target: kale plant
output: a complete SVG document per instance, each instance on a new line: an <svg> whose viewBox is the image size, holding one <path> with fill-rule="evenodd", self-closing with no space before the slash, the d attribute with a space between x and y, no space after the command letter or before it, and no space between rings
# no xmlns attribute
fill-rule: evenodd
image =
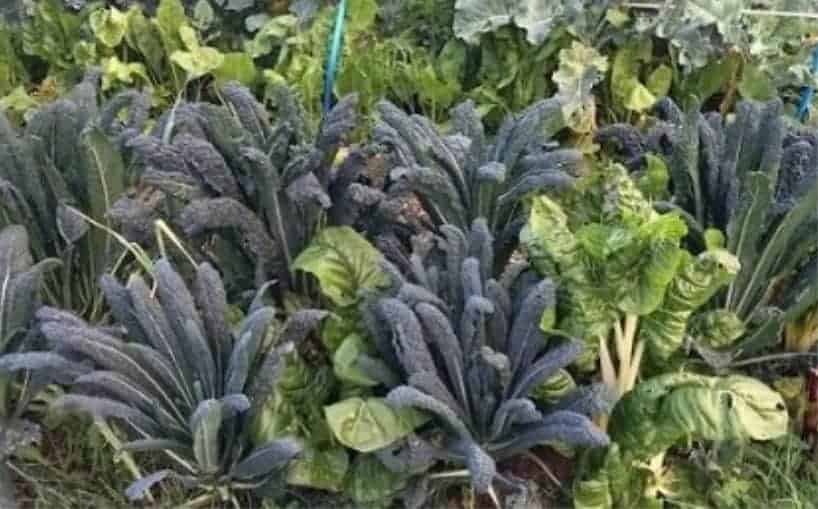
<svg viewBox="0 0 818 509"><path fill-rule="evenodd" d="M205 103L181 103L162 116L151 134L136 137L129 142L142 169L142 183L159 189L163 196L146 203L128 197L115 205L112 213L132 240L147 241L157 218L166 217L189 237L197 240L196 246L225 274L231 290L258 287L271 279L276 279L281 292L294 289L292 262L323 224L354 225L364 230L377 229L380 224L389 225L390 211L381 206L382 194L364 183L365 153L352 150L337 169L335 163L342 142L356 126L356 99L353 95L340 101L313 132L291 92L281 88L277 100L279 116L276 123L271 124L263 107L246 88L232 82L221 88L222 106Z"/></svg>
<svg viewBox="0 0 818 509"><path fill-rule="evenodd" d="M659 104L660 121L645 133L627 125L614 125L602 130L599 138L613 146L632 169L639 171L658 158L669 168L672 184L672 200L656 202L661 210L677 210L687 218L695 247L722 246L736 255L741 265L741 271L718 300L719 307L736 315L747 326L748 334L736 348L748 353L775 343L785 323L796 319L818 301L818 290L814 283L818 249L818 134L805 128L791 127L783 116L781 101L765 103L741 102L734 115L724 117L717 113L701 114L695 107L684 114L670 99Z"/></svg>
<svg viewBox="0 0 818 509"><path fill-rule="evenodd" d="M69 375L79 360L94 367L73 380L70 392L52 403L53 410L88 414L100 419L115 419L123 423L131 439L122 449L167 455L175 468L156 471L135 482L127 491L128 498L139 500L152 485L174 476L186 485L235 504L237 491L260 490L275 485L279 473L302 449L296 441L284 438L250 448L249 423L268 397L283 366L282 356L319 324L324 314L307 308L292 315L285 324L277 321L275 309L255 304L243 321L234 327L228 322L228 306L222 282L216 271L206 263L197 267L191 291L166 259L154 265L155 295L142 277L133 275L125 287L108 275L100 281L117 327L95 327L70 314L46 307L39 311L40 328L52 349L22 353L4 364Z"/></svg>
<svg viewBox="0 0 818 509"><path fill-rule="evenodd" d="M49 276L46 281L45 294L50 303L74 310L85 316L99 318L101 311L101 297L95 286L99 276L113 266L123 251L102 228L91 229L82 215L101 226L109 224L105 214L113 202L124 194L128 179L122 152L122 141L139 132L148 115L149 101L146 95L132 91L115 96L100 108L97 104L98 73L91 73L68 96L34 111L23 130L13 128L4 115L0 117L0 225L19 224L27 227L34 259L56 258L62 261L62 270ZM125 122L119 119L121 113L128 113Z"/></svg>
<svg viewBox="0 0 818 509"><path fill-rule="evenodd" d="M375 140L390 149L392 162L390 194L396 195L415 193L435 228L450 225L466 231L477 218L485 217L490 233L496 241L494 247L496 267L502 268L516 247L518 234L524 222L520 200L528 194L567 187L583 162L581 153L568 149L547 151L546 129L561 124L562 114L559 99L539 101L516 117L508 117L493 140L486 132L474 104L468 101L452 110L452 133L441 134L430 120L421 116L406 114L387 101L379 105L381 119L375 129Z"/></svg>
<svg viewBox="0 0 818 509"><path fill-rule="evenodd" d="M467 233L451 225L444 225L438 241L443 255L437 256L420 242L413 256L413 270L404 276L392 270L395 284L391 291L366 302L367 325L380 357L392 368L386 372L363 356L362 369L369 376L392 387L385 401L391 406L421 409L434 417L433 434L439 434L441 440L423 443L423 438L413 438L414 449L426 452L424 457L464 466L452 475L469 478L477 492L494 494L493 483L516 485L497 470L497 462L526 452L531 448L549 442L595 447L607 445L607 436L595 427L586 415L598 412L602 405L598 388L581 388L545 408L538 409L531 398L533 390L575 360L582 348L580 342L548 336L539 326L542 316L555 313L556 288L552 280L540 280L522 266L511 265L500 280L491 277L494 260L493 240L485 220L479 219ZM416 461L385 451L381 454L390 468L407 471L417 467Z"/></svg>
<svg viewBox="0 0 818 509"><path fill-rule="evenodd" d="M20 356L18 352L31 346L37 335L33 326L34 315L41 302L41 288L45 273L59 264L56 260L48 259L34 264L25 229L17 224L0 229L0 506L13 508L17 507L14 498L14 487L9 485L9 475L5 463L16 450L39 439L39 426L25 419L24 414L33 398L52 381L67 382L74 376L85 373L86 368L67 361L62 372L40 372L33 374L26 371L18 372L14 366ZM37 367L35 362L26 367Z"/></svg>

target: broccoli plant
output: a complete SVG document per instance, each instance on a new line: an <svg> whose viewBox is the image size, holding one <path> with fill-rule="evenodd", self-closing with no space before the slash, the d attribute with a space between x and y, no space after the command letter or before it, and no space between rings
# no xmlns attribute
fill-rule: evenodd
<svg viewBox="0 0 818 509"><path fill-rule="evenodd" d="M696 107L685 113L667 98L659 104L660 121L645 133L626 125L615 125L602 130L599 138L613 146L632 170L642 170L656 155L670 170L673 199L655 204L662 210L678 210L686 218L696 247L719 245L735 253L742 266L741 271L718 300L719 307L737 315L749 330L736 349L749 354L777 341L784 324L800 317L818 301L818 289L813 283L818 254L818 146L818 134L807 129L788 126L779 100L764 104L741 102L734 116L723 116L717 113L701 114Z"/></svg>
<svg viewBox="0 0 818 509"><path fill-rule="evenodd" d="M569 335L583 337L588 344L588 353L579 366L594 369L593 361L599 358L604 381L621 396L633 388L640 373L644 356L653 371L666 370L683 357L685 340L692 327L691 317L713 294L732 280L740 268L736 258L723 249L711 249L695 257L681 248L681 241L687 231L684 221L675 213L659 214L639 190L624 168L617 164L598 169L578 183L577 187L561 204L545 196L534 199L528 224L521 238L537 269L559 281L566 297L558 315L557 327ZM613 336L615 358L609 347L609 336ZM723 343L735 339L734 335L717 339Z"/></svg>
<svg viewBox="0 0 818 509"><path fill-rule="evenodd" d="M0 506L15 508L14 487L9 487L9 475L5 463L15 450L39 439L39 427L24 418L29 404L39 391L54 381L65 382L70 381L72 376L83 374L87 368L67 361L62 372L45 372L33 374L25 371L18 374L8 368L20 351L30 346L36 339L33 323L34 315L41 302L41 288L45 273L58 265L58 260L48 259L34 264L25 229L17 224L0 229Z"/></svg>
<svg viewBox="0 0 818 509"><path fill-rule="evenodd" d="M518 234L525 220L519 200L530 193L567 187L583 162L581 153L574 150L548 150L547 133L562 125L562 113L560 99L549 99L536 103L517 116L507 118L494 139L488 137L474 103L463 103L452 110L452 133L441 134L430 121L422 116L406 114L386 101L379 105L380 120L375 129L375 140L390 150L392 162L390 193L396 195L414 193L434 226L452 225L463 230L468 230L474 220L484 217L495 240L496 266L501 269L516 247Z"/></svg>
<svg viewBox="0 0 818 509"><path fill-rule="evenodd" d="M34 112L23 130L14 129L4 115L0 117L0 225L19 224L27 227L34 259L56 258L62 261L62 270L48 275L44 290L49 303L76 311L84 316L97 319L101 316L101 296L96 288L97 279L115 264L123 249L101 228L90 229L83 215L102 226L109 224L106 213L111 204L125 192L128 178L121 151L122 141L139 132L148 115L149 97L133 91L120 93L100 108L97 104L97 74L91 73L69 95ZM126 120L119 120L122 113L127 113Z"/></svg>
<svg viewBox="0 0 818 509"><path fill-rule="evenodd" d="M362 174L366 166L365 153L352 150L337 168L335 164L341 143L356 126L356 97L345 97L326 115L316 133L312 132L292 93L281 88L277 97L279 118L275 124L270 123L264 108L245 87L232 83L221 88L222 106L204 103L181 103L161 117L152 133L134 138L129 143L142 170L143 183L159 190L162 196L146 202L128 198L115 204L112 214L133 240L147 241L154 221L163 215L195 241L200 251L217 265L231 288L244 289L257 287L274 278L281 292L295 288L292 262L324 224L355 225L364 230L374 229L391 214L387 207L381 207L382 193L366 185Z"/></svg>
<svg viewBox="0 0 818 509"><path fill-rule="evenodd" d="M38 368L36 372L62 373L80 361L94 367L74 379L69 393L51 403L54 410L89 414L99 419L114 419L124 424L132 439L122 449L167 456L174 468L159 470L136 481L125 493L132 499L142 498L152 485L174 476L188 486L204 491L205 500L220 498L237 506L237 492L272 489L281 471L302 449L295 440L283 438L250 448L249 423L265 402L283 366L282 356L319 324L325 313L306 309L293 314L285 323L278 322L274 309L256 304L235 328L228 321L228 306L222 281L211 265L203 264L197 267L192 292L168 262L162 259L154 265L155 296L142 277L134 275L124 287L109 275L100 281L117 327L100 328L90 325L73 315L47 307L39 311L40 329L49 342L51 350L26 352L3 362L7 367Z"/></svg>
<svg viewBox="0 0 818 509"><path fill-rule="evenodd" d="M517 486L497 470L497 462L527 452L531 447L551 442L594 447L607 445L607 438L586 416L603 408L598 388L580 388L548 406L538 409L531 398L533 390L575 360L582 348L581 342L548 336L539 326L541 316L555 314L556 287L551 280L540 280L522 266L512 264L499 280L491 276L494 261L493 239L485 220L479 219L467 233L450 224L441 227L440 253L430 252L430 246L419 241L413 257L413 271L403 276L392 270L395 283L391 289L367 300L364 306L365 320L380 363L363 354L352 364L371 381L390 387L385 403L397 408L412 407L432 415L431 435L439 435L439 441L421 433L411 439L408 448L421 452L413 458L382 449L382 459L388 467L405 472L419 468L418 462L439 460L464 467L428 477L466 477L477 491L495 496L494 483Z"/></svg>

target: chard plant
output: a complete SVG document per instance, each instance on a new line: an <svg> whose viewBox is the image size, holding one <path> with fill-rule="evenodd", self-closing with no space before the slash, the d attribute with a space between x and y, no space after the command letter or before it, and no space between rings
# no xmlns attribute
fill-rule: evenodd
<svg viewBox="0 0 818 509"><path fill-rule="evenodd" d="M708 356L716 364L727 362L740 353L750 354L776 343L785 324L801 318L818 300L818 291L814 283L818 252L818 144L817 134L807 128L790 126L783 116L781 101L765 103L742 102L734 115L726 116L717 113L701 114L696 107L684 113L671 101L665 100L659 106L660 122L646 132L624 125L615 125L601 131L599 137L611 143L634 171L643 171L650 160L666 164L671 176L672 198L655 203L660 210L677 210L685 217L690 229L692 247L720 246L736 254L742 269L728 287L715 301L718 308L739 318L747 333L726 357Z"/></svg>
<svg viewBox="0 0 818 509"><path fill-rule="evenodd" d="M644 364L653 372L670 369L685 357L685 339L692 329L691 316L719 290L735 278L740 266L736 258L723 249L710 249L695 257L680 246L688 228L677 213L659 214L645 197L623 167L611 165L599 169L578 183L573 194L560 203L545 196L535 198L532 203L529 222L520 238L535 266L541 273L559 281L566 298L559 311L556 329L585 340L588 353L578 367L592 371L598 359L604 382L621 396L635 387ZM723 342L736 338L732 336L717 338ZM608 347L612 336L614 348Z"/></svg>
<svg viewBox="0 0 818 509"><path fill-rule="evenodd" d="M101 275L123 263L125 248L114 241L106 231L111 224L106 214L110 206L124 194L129 179L121 142L139 132L148 116L149 98L132 90L115 96L102 106L98 106L98 74L92 72L68 96L38 109L29 118L25 128L15 129L4 115L0 118L0 225L21 224L27 228L33 255L36 260L55 258L62 262L62 269L48 273L43 292L49 303L73 310L86 317L98 320L102 312L102 298L95 285ZM100 227L90 229L89 222Z"/></svg>
<svg viewBox="0 0 818 509"><path fill-rule="evenodd" d="M548 150L546 132L554 132L554 126L560 126L562 115L558 98L538 102L516 116L509 116L494 139L487 134L474 103L466 101L452 110L452 131L442 134L428 119L418 115L409 115L387 102L380 103L379 110L381 118L374 131L375 140L389 149L392 163L390 194L399 196L411 193L417 196L434 229L449 225L466 231L477 218L484 218L495 241L495 266L501 270L516 247L518 234L525 221L520 200L529 194L567 188L582 165L582 153L571 149Z"/></svg>
<svg viewBox="0 0 818 509"><path fill-rule="evenodd" d="M385 469L373 453L405 438L429 419L413 409L393 409L383 400L384 389L376 375L390 376L390 367L377 357L375 349L369 340L359 307L366 295L384 288L390 280L382 266L383 256L363 236L349 227L329 227L320 231L305 250L294 260L293 269L314 278L319 285L328 316L322 325L320 340L327 359L306 356L295 352L288 357L288 363L274 392L254 423L254 437L259 443L287 433L301 438L305 451L289 471L287 482L294 487L318 489L344 494L356 504L386 504L402 495L409 483L409 476Z"/></svg>
<svg viewBox="0 0 818 509"><path fill-rule="evenodd" d="M693 463L671 455L672 448L693 442L705 442L745 444L751 441L768 441L787 435L789 418L782 396L759 381L745 376L710 377L691 373L674 373L656 377L641 383L621 400L614 409L608 429L612 442L609 448L589 452L580 463L580 472L574 483L574 504L579 509L648 508L662 508L667 503L713 505L707 498L708 486L712 481L704 470Z"/></svg>
<svg viewBox="0 0 818 509"><path fill-rule="evenodd" d="M264 405L283 367L283 356L321 322L323 312L305 309L295 313L285 322L279 322L275 310L257 302L239 324L230 324L225 290L217 272L207 264L198 265L191 290L166 259L154 264L155 294L141 276L133 275L125 287L108 275L100 281L117 327L96 327L73 315L47 307L38 312L39 326L51 349L44 351L32 351L1 359L6 369L29 369L35 372L75 375L78 365L86 369L71 382L70 392L56 399L51 406L55 411L87 414L101 420L113 420L122 424L129 440L120 451L166 456L173 468L161 469L136 480L125 493L131 500L142 499L153 485L173 477L200 494L198 503L220 502L239 507L238 494L248 491L260 493L276 489L278 476L303 449L294 439L282 438L251 447L248 424Z"/></svg>
<svg viewBox="0 0 818 509"><path fill-rule="evenodd" d="M411 272L404 274L391 270L394 283L389 290L366 300L363 309L373 353L362 352L351 366L371 384L389 389L385 402L393 408L414 408L428 414L433 420L415 435L378 452L388 469L415 477L422 486L435 479L468 479L476 492L489 494L497 502L496 485L520 488L497 468L497 461L526 454L532 447L554 442L583 447L600 447L609 441L587 416L604 410L605 402L598 387L580 387L540 408L531 400L533 391L576 359L582 348L581 342L550 336L538 326L542 317L555 315L557 288L550 279L540 280L523 266L511 265L500 279L493 278L493 239L485 220L479 219L468 232L446 224L437 240L441 251L432 252L430 244L418 241ZM437 461L452 466L455 470L428 471Z"/></svg>

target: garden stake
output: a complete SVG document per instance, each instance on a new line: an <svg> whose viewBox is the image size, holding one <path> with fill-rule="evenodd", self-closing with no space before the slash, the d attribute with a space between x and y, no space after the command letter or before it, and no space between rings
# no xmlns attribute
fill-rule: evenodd
<svg viewBox="0 0 818 509"><path fill-rule="evenodd" d="M323 114L325 114L331 109L333 100L332 99L335 82L343 50L344 34L347 0L341 0L337 8L333 31L331 37L328 51L324 82L323 98L322 103Z"/></svg>
<svg viewBox="0 0 818 509"><path fill-rule="evenodd" d="M798 117L801 121L805 121L808 117L813 100L815 96L815 88L811 86L807 86L802 91L801 98L798 109ZM818 75L818 45L816 45L813 55L811 68L814 75Z"/></svg>

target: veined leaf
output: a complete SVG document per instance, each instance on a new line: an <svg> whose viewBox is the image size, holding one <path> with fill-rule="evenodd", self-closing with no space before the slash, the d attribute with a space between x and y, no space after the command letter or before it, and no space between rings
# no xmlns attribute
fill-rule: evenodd
<svg viewBox="0 0 818 509"><path fill-rule="evenodd" d="M390 445L404 437L429 420L427 416L411 408L395 409L388 405L380 398L370 398L364 399L355 397L324 407L325 416L335 438L344 445L359 452L372 452Z"/></svg>
<svg viewBox="0 0 818 509"><path fill-rule="evenodd" d="M318 279L322 292L337 306L346 307L356 303L361 290L372 290L386 285L389 281L380 266L381 254L359 234L349 227L336 227L323 229L313 241L294 261L292 269L311 273Z"/></svg>

